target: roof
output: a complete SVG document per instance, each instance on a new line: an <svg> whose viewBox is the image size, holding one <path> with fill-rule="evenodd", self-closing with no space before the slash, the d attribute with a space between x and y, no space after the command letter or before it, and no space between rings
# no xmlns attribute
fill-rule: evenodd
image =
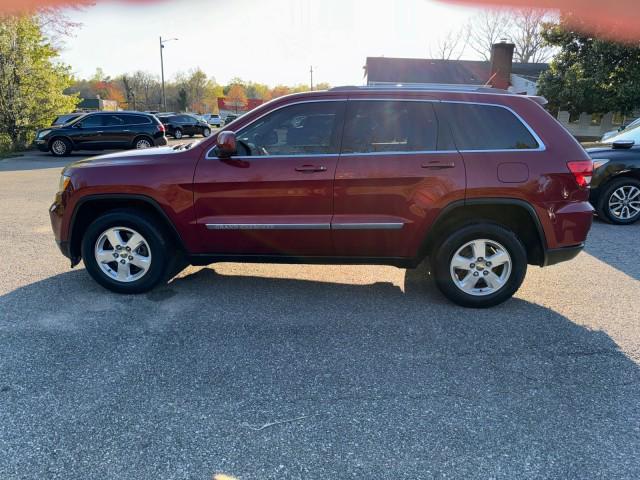
<svg viewBox="0 0 640 480"><path fill-rule="evenodd" d="M484 84L490 79L490 62L486 61L426 59L380 57L367 57L365 69L368 83L402 83L407 84L414 83L461 84ZM512 68L512 73L521 76L537 79L540 73L548 68L548 64L540 63L531 64L513 63Z"/></svg>

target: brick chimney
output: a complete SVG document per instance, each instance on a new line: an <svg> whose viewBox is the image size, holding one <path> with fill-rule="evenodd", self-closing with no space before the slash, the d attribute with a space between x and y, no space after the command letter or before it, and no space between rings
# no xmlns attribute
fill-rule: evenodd
<svg viewBox="0 0 640 480"><path fill-rule="evenodd" d="M510 76L512 71L513 55L515 45L504 40L500 42L492 45L490 64L490 79L489 84L496 88L507 89L510 85Z"/></svg>

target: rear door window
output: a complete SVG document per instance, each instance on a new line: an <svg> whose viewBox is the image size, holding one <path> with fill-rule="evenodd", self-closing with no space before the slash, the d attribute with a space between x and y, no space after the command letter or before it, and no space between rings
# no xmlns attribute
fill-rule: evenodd
<svg viewBox="0 0 640 480"><path fill-rule="evenodd" d="M430 102L408 101L363 101L357 100L348 102L348 106L342 144L342 154L349 154L386 153L433 151L437 148L438 127L433 107Z"/></svg>
<svg viewBox="0 0 640 480"><path fill-rule="evenodd" d="M113 127L119 127L123 126L127 124L125 115L109 115L107 116L106 117L106 126Z"/></svg>
<svg viewBox="0 0 640 480"><path fill-rule="evenodd" d="M438 106L450 124L455 143L459 150L501 150L536 149L540 146L530 131L514 113L507 109L499 106L461 103L448 103L444 102Z"/></svg>
<svg viewBox="0 0 640 480"><path fill-rule="evenodd" d="M138 125L149 124L151 123L151 119L149 117L142 115L131 114L129 115L125 115L125 120L126 124L131 125Z"/></svg>

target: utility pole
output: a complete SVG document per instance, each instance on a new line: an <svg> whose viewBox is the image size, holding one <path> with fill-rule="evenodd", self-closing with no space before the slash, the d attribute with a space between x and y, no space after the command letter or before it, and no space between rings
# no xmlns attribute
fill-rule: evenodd
<svg viewBox="0 0 640 480"><path fill-rule="evenodd" d="M310 69L310 90L312 91L314 90L313 81L313 67L311 64Z"/></svg>
<svg viewBox="0 0 640 480"><path fill-rule="evenodd" d="M179 40L176 38L167 39L163 40L161 35L160 36L160 48L161 68L161 72L162 94L162 102L164 111L166 112L167 108L166 104L165 83L164 75L163 54L164 43L174 40Z"/></svg>

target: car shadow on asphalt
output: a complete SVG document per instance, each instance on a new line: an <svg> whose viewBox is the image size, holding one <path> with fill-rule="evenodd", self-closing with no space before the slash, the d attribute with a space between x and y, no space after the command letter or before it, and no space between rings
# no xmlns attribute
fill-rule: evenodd
<svg viewBox="0 0 640 480"><path fill-rule="evenodd" d="M63 273L0 296L0 332L3 360L0 366L0 444L0 471L37 479L42 472L65 471L65 478L172 478L177 477L210 478L213 472L225 471L241 478L379 478L391 468L396 479L445 476L449 478L638 478L639 368L605 332L586 329L554 311L517 298L489 310L469 310L448 303L419 272L408 272L403 288L388 282L358 285L284 278L218 274L214 266L188 273L145 295L117 296L97 286L83 270Z"/></svg>
<svg viewBox="0 0 640 480"><path fill-rule="evenodd" d="M587 253L617 269L636 280L640 280L640 222L630 225L621 226L609 224L595 217L594 222L586 243L585 250Z"/></svg>

